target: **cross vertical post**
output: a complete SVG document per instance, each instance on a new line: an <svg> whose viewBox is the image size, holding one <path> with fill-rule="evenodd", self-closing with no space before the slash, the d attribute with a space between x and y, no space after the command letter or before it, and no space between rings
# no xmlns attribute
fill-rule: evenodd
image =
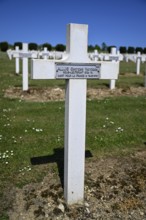
<svg viewBox="0 0 146 220"><path fill-rule="evenodd" d="M66 79L66 87L65 110L65 145L64 178L64 195L66 200L68 204L70 204L78 202L78 203L83 201L84 193L84 177L85 155L85 144L86 110L86 95L87 79ZM72 62L88 62L87 51L87 45L88 27L89 26L85 25L72 24L67 26L67 46L66 51L70 54L69 59Z"/></svg>
<svg viewBox="0 0 146 220"><path fill-rule="evenodd" d="M115 85L116 81L115 79L111 79L110 82L110 87L111 91L113 89L115 89ZM117 52L115 47L112 47L111 50L111 54L112 56L116 56ZM116 62L113 58L112 62Z"/></svg>
<svg viewBox="0 0 146 220"><path fill-rule="evenodd" d="M19 57L16 57L15 60L15 70L16 74L19 74ZM15 48L16 53L17 52L19 52L19 47L17 45Z"/></svg>
<svg viewBox="0 0 146 220"><path fill-rule="evenodd" d="M141 52L138 51L137 53L136 66L136 74L139 75L140 73L140 68L141 56Z"/></svg>
<svg viewBox="0 0 146 220"><path fill-rule="evenodd" d="M28 57L26 57L24 56L22 60L23 66L22 75L22 79L23 91L27 91L28 89ZM23 53L28 53L28 44L27 43L23 43Z"/></svg>

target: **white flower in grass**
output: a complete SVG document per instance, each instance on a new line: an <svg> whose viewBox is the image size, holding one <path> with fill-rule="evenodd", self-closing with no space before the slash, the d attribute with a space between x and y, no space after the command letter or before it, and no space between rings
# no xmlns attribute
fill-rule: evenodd
<svg viewBox="0 0 146 220"><path fill-rule="evenodd" d="M60 142L61 138L58 134L57 141Z"/></svg>
<svg viewBox="0 0 146 220"><path fill-rule="evenodd" d="M26 133L29 131L25 130L25 134Z"/></svg>
<svg viewBox="0 0 146 220"><path fill-rule="evenodd" d="M107 127L105 126L107 125L103 125L103 128Z"/></svg>
<svg viewBox="0 0 146 220"><path fill-rule="evenodd" d="M8 162L8 161L6 161L5 163L7 166Z"/></svg>
<svg viewBox="0 0 146 220"><path fill-rule="evenodd" d="M38 132L42 132L44 130L42 129L36 128L35 131Z"/></svg>
<svg viewBox="0 0 146 220"><path fill-rule="evenodd" d="M120 132L119 133L124 131L124 129L120 127L119 126L116 130L116 132Z"/></svg>

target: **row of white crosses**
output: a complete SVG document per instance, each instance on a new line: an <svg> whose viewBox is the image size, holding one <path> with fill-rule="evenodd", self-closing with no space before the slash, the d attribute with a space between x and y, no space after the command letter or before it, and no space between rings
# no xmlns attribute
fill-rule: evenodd
<svg viewBox="0 0 146 220"><path fill-rule="evenodd" d="M28 48L28 44L24 43L23 44L23 50L19 50L19 47L16 47L15 50L8 50L7 52L10 59L13 57L15 58L15 62L16 74L18 74L20 70L19 69L19 58L20 58L24 61L23 64L24 65L26 66L22 69L26 71L22 71L24 76L23 77L23 87L22 85L23 91L28 91L28 71L25 70L28 70L28 58L40 58L40 57L46 60L47 59L59 59L63 58L65 54L63 52L53 51L52 52L48 51L46 47L44 47L44 50L40 51L29 51ZM112 49L111 47L111 52L110 54L100 53L100 55L96 49L94 52L95 53L90 53L89 56L90 59L96 61L100 60L103 61L107 61L109 60L113 62L121 62L119 61L123 60L123 55L118 52L114 46ZM110 79L110 89L115 89L115 87L116 79Z"/></svg>
<svg viewBox="0 0 146 220"><path fill-rule="evenodd" d="M37 58L41 57L46 60L47 59L49 58L54 59L61 59L63 56L63 52L56 52L58 51L49 52L45 47L43 51L32 51L28 50L28 45L27 43L23 43L22 47L22 51L21 49L20 51L18 46L15 47L15 50L10 50L12 49L7 50L7 53L10 60L13 58L15 58L15 70L16 74L19 74L20 70L20 59L22 59L22 89L23 91L27 91L28 89L28 75L29 70L28 65L28 59L31 58Z"/></svg>
<svg viewBox="0 0 146 220"><path fill-rule="evenodd" d="M118 50L114 47L111 48L111 53L107 54L108 53L98 53L97 49L96 51L95 49L94 53L89 54L89 56L92 60L96 61L100 60L101 61L108 61L121 63L119 62L123 60L123 55L118 51L116 51ZM110 79L110 89L115 89L115 87L116 79ZM119 72L120 70L120 69L119 67ZM120 67L120 65L118 66Z"/></svg>
<svg viewBox="0 0 146 220"><path fill-rule="evenodd" d="M86 120L86 99L87 83L87 79L117 79L119 71L119 62L103 61L90 61L87 51L88 31L88 25L76 24L69 24L67 27L67 38L66 53L62 60L54 60L32 59L32 79L66 79L65 104L65 121L64 156L64 196L67 203L70 204L83 202L84 198L84 180L85 158L85 142Z"/></svg>
<svg viewBox="0 0 146 220"><path fill-rule="evenodd" d="M122 61L123 59L123 55L121 54L120 53L116 48L117 47L112 47L110 53L98 53L97 49L96 51L95 49L93 53L89 53L89 57L93 60L97 61L99 60L104 61L108 60L113 61Z"/></svg>
<svg viewBox="0 0 146 220"><path fill-rule="evenodd" d="M125 53L124 58L126 61L127 63L130 59L131 61L136 63L136 74L139 75L140 73L140 67L141 61L142 63L146 61L146 54L141 54L141 52L137 52L137 54L126 54Z"/></svg>
<svg viewBox="0 0 146 220"><path fill-rule="evenodd" d="M45 48L41 51L38 51L38 57L42 57L44 59L62 59L64 54L64 52L54 51L48 51L46 47L43 47Z"/></svg>
<svg viewBox="0 0 146 220"><path fill-rule="evenodd" d="M23 43L23 49L19 51L19 47L16 47L15 50L8 50L7 53L10 59L15 58L15 68L16 74L19 74L20 70L19 65L19 60L21 57L22 61L22 83L22 87L23 91L27 91L28 89L28 59L31 58L43 58L44 60L51 59L63 59L61 58L65 57L65 53L56 51L51 52L47 50L46 46L43 51L29 51L28 49L28 45L27 43ZM101 60L109 60L113 62L119 62L120 60L120 55L116 52L116 48L112 48L111 52L112 53L108 55L106 54L98 54L96 50L93 55L89 54L89 58L95 61ZM110 89L114 89L115 87L115 83L116 79L110 79Z"/></svg>

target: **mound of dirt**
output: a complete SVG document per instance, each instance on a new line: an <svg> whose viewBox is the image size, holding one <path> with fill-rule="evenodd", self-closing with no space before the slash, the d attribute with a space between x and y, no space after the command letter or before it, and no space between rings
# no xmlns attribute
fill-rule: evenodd
<svg viewBox="0 0 146 220"><path fill-rule="evenodd" d="M48 173L41 183L31 183L25 186L21 189L15 189L15 195L12 207L9 211L10 220L23 220L21 219L32 220L72 220L94 219L124 220L142 220L146 219L146 150L144 151L140 151L127 156L119 157L90 158L86 161L85 186L85 199L82 205L75 205L69 206L64 202L63 191L59 177L53 171Z"/></svg>
<svg viewBox="0 0 146 220"><path fill-rule="evenodd" d="M13 87L6 89L4 96L11 99L16 98L21 99L19 100L34 101L40 102L53 101L63 101L65 98L65 90L57 87L58 88L49 88L39 89L31 88L27 91L26 92L22 91L22 88L18 88ZM133 96L146 95L146 88L142 87L134 88L136 87L131 87L129 88L124 88L126 89L118 88L117 88L113 90L107 89L109 88L103 89L98 89L88 88L87 91L87 98L90 99L102 99L106 97L121 96Z"/></svg>

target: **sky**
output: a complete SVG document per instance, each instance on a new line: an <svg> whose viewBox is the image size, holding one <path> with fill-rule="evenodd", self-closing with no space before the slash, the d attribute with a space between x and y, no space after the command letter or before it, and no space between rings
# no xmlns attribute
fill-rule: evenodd
<svg viewBox="0 0 146 220"><path fill-rule="evenodd" d="M47 42L54 46L58 44L62 44L66 45L66 28L69 23L88 24L88 45L97 45L101 46L103 42L108 46L113 46L120 47L120 46L146 47L146 0L0 0L0 42L6 41L10 44L14 44L16 42L21 42L42 44Z"/></svg>

